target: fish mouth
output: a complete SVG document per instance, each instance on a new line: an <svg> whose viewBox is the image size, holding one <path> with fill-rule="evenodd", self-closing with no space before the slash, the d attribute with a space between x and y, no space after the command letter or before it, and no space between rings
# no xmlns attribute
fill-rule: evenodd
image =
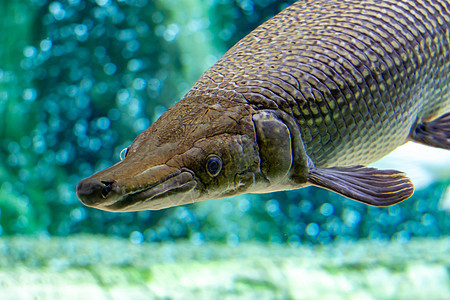
<svg viewBox="0 0 450 300"><path fill-rule="evenodd" d="M194 176L191 172L185 171L178 174L176 174L160 182L152 184L151 186L139 191L130 193L124 196L119 200L109 205L105 205L102 209L110 211L119 211L117 212L148 210L156 210L195 202L195 201L200 195L199 191L196 191L197 183Z"/></svg>
<svg viewBox="0 0 450 300"><path fill-rule="evenodd" d="M199 182L194 173L187 169L178 169L162 165L155 166L134 175L127 172L118 173L116 169L122 165L118 164L108 169L107 169L79 182L77 186L77 196L85 205L107 211L118 212L148 210L157 210L169 207L191 203L195 202L200 196Z"/></svg>

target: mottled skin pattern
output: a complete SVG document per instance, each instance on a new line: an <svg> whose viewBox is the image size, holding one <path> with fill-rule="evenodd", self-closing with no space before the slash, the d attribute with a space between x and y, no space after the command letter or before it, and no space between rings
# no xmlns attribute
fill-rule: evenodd
<svg viewBox="0 0 450 300"><path fill-rule="evenodd" d="M77 195L84 204L108 211L129 211L165 208L204 200L215 199L251 192L256 193L293 189L314 185L328 189L360 202L380 206L392 205L410 197L414 186L403 173L393 170L379 170L363 166L380 158L410 140L450 150L450 4L448 0L411 0L407 1L381 0L312 0L298 2L263 24L239 42L202 76L185 97L167 111L154 124L135 139L123 161L80 182L77 187Z"/></svg>
<svg viewBox="0 0 450 300"><path fill-rule="evenodd" d="M450 78L450 1L371 1L339 0L335 1L315 0L309 1L299 1L259 27L233 47L212 67L202 76L187 95L215 95L224 96L233 101L246 102L259 108L280 109L295 117L300 127L306 151L317 167L363 164L374 162L407 141L409 133L414 124L424 119L432 119L449 110L450 102L449 86Z"/></svg>

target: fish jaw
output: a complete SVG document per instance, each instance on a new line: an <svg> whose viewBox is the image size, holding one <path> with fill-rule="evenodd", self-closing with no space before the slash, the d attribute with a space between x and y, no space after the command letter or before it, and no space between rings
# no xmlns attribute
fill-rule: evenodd
<svg viewBox="0 0 450 300"><path fill-rule="evenodd" d="M118 212L146 210L156 210L168 207L191 203L195 201L201 194L199 187L201 186L193 173L188 170L182 170L164 165L157 165L131 176L126 176L124 170L128 169L125 161L123 161L107 169L79 182L77 186L77 197L87 206L107 211Z"/></svg>

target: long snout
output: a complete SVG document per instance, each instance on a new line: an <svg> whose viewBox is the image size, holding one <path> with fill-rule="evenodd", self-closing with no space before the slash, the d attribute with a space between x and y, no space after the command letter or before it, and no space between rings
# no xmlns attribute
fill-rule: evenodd
<svg viewBox="0 0 450 300"><path fill-rule="evenodd" d="M81 181L77 185L77 195L84 205L107 211L125 211L156 210L168 207L194 202L199 196L200 192L197 190L198 182L192 172L185 170L182 171L176 168L165 165L159 165L140 170L136 167L130 166L126 163L119 163L109 168Z"/></svg>

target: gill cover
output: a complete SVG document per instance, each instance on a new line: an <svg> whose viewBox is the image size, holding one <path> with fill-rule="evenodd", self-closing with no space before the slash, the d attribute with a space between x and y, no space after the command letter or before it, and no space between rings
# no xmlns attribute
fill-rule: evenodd
<svg viewBox="0 0 450 300"><path fill-rule="evenodd" d="M301 187L307 185L307 181L309 170L308 160L298 127L292 117L281 111L263 110L253 115L253 120L257 141L259 147L260 165L261 172L266 178L270 182L268 188L265 192L283 190Z"/></svg>

